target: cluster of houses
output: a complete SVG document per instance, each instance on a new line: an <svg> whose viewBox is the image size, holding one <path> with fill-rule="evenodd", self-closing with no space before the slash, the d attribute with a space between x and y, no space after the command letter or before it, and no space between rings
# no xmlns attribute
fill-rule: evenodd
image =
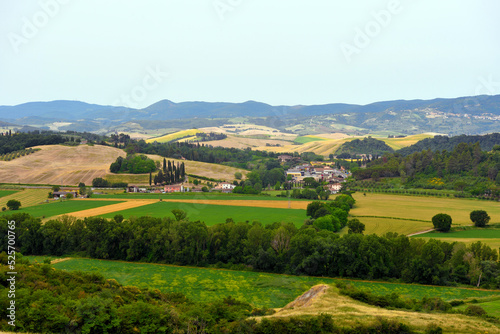
<svg viewBox="0 0 500 334"><path fill-rule="evenodd" d="M144 187L140 187L133 185L127 187L127 192L132 193L144 193L148 192L159 193L166 193L189 192L202 192L202 190L197 188L193 188L180 184L176 184L172 185L166 185L162 187L157 187L156 189L150 190ZM232 184L227 182L221 182L211 189L215 190L220 191L224 193L230 193L236 186Z"/></svg>
<svg viewBox="0 0 500 334"><path fill-rule="evenodd" d="M304 164L295 167L286 171L286 177L291 176L291 181L298 183L303 183L305 178L312 178L318 182L325 182L329 183L324 187L332 194L336 194L341 190L342 184L347 178L349 173L342 167L338 169L330 167L320 166L308 164Z"/></svg>

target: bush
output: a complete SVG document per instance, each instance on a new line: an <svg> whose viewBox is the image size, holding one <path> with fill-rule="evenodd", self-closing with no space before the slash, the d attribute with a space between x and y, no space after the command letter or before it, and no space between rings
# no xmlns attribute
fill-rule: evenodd
<svg viewBox="0 0 500 334"><path fill-rule="evenodd" d="M13 199L11 200L9 200L6 205L11 210L18 210L20 208L21 204L21 202L17 200Z"/></svg>
<svg viewBox="0 0 500 334"><path fill-rule="evenodd" d="M486 315L486 311L480 306L476 305L471 305L467 307L464 312L466 315L473 316L481 316Z"/></svg>
<svg viewBox="0 0 500 334"><path fill-rule="evenodd" d="M470 213L470 218L476 227L484 227L488 224L490 220L490 217L485 210L475 210Z"/></svg>
<svg viewBox="0 0 500 334"><path fill-rule="evenodd" d="M102 178L95 178L94 180L93 178L92 185L94 187L101 187L105 188L106 187L110 187L110 182Z"/></svg>
<svg viewBox="0 0 500 334"><path fill-rule="evenodd" d="M452 222L452 218L448 214L440 213L432 217L432 222L436 230L444 232L448 232L450 230Z"/></svg>
<svg viewBox="0 0 500 334"><path fill-rule="evenodd" d="M2 211L6 211L6 207L2 207Z"/></svg>

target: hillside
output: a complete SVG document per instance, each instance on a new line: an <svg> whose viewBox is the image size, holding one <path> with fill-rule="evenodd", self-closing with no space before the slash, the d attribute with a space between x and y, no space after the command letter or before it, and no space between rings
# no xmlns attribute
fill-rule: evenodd
<svg viewBox="0 0 500 334"><path fill-rule="evenodd" d="M456 314L428 313L398 310L390 310L365 304L354 300L346 296L340 295L337 288L332 286L321 285L313 288L274 314L264 318L285 318L297 316L308 316L313 315L328 314L332 316L335 324L349 327L353 327L359 324L376 323L381 318L404 323L416 329L423 330L430 324L435 324L442 328L444 333L497 333L500 329L497 325L488 322L480 318L472 317ZM265 317L255 318L259 320Z"/></svg>
<svg viewBox="0 0 500 334"><path fill-rule="evenodd" d="M123 150L111 147L97 145L93 146L81 145L75 147L58 145L50 145L46 146L35 146L41 150L32 154L9 161L0 161L0 180L5 183L46 184L77 185L80 181L90 185L95 177L105 177L108 172L110 164L115 161L118 156L126 156Z"/></svg>
<svg viewBox="0 0 500 334"><path fill-rule="evenodd" d="M93 179L99 177L108 178L113 182L122 182L142 184L147 184L149 180L149 175L113 174L109 172L109 166L120 156L125 157L126 153L120 149L112 147L98 145L92 146L84 145L74 146L49 145L34 147L42 149L32 154L9 161L0 161L0 179L2 183L43 184L76 185L81 182L90 185ZM234 180L234 172L247 173L247 171L226 166L192 161L185 161L187 173L218 179ZM149 156L156 161L164 160L160 156ZM169 159L177 162L181 160Z"/></svg>
<svg viewBox="0 0 500 334"><path fill-rule="evenodd" d="M380 140L375 139L371 137L361 139L355 139L351 141L345 143L340 146L335 153L338 155L345 154L352 155L361 154L365 154L380 155L387 152L393 152L393 149L384 142Z"/></svg>
<svg viewBox="0 0 500 334"><path fill-rule="evenodd" d="M462 135L453 137L441 136L436 136L433 138L426 138L408 147L402 149L398 152L404 156L425 150L440 151L445 150L450 151L454 149L458 144L463 143L473 144L479 142L480 146L483 151L491 151L495 145L500 145L500 133L494 133L482 136Z"/></svg>
<svg viewBox="0 0 500 334"><path fill-rule="evenodd" d="M354 135L365 135L369 133L416 134L424 132L432 132L450 134L460 134L464 133L479 134L500 131L500 95L483 95L479 96L426 100L399 100L378 102L366 105L360 105L336 103L321 105L274 106L256 101L249 101L241 103L209 102L185 102L177 103L167 100L163 100L143 109L95 105L77 101L32 102L14 106L0 106L0 120L18 124L47 128L56 127L61 130L108 132L122 129L129 132L123 125L132 122L150 130L165 128L189 129L195 127L219 126L233 119L244 118L250 123L293 132L302 135L330 132L342 132Z"/></svg>

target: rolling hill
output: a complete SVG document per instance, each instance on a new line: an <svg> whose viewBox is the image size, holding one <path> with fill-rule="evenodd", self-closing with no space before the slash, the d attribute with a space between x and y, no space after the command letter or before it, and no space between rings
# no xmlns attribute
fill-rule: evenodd
<svg viewBox="0 0 500 334"><path fill-rule="evenodd" d="M93 179L99 177L108 178L113 182L123 182L141 184L148 184L149 174L140 175L134 174L113 174L109 172L109 166L120 156L125 157L126 153L122 149L98 145L93 146L83 145L75 146L50 145L34 147L42 149L32 154L9 161L0 161L0 182L5 183L38 184L77 185L81 182L91 186ZM226 166L193 161L184 161L187 173L218 179L234 180L234 172L248 173L248 171ZM152 160L161 161L163 157L151 155ZM177 162L181 160L169 159Z"/></svg>

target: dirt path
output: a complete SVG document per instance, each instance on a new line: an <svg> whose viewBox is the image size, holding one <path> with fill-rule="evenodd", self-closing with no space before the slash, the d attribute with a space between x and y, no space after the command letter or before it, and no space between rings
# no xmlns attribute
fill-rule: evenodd
<svg viewBox="0 0 500 334"><path fill-rule="evenodd" d="M409 237L422 234L428 233L437 230L435 229L431 229L427 230L413 233L406 235Z"/></svg>
<svg viewBox="0 0 500 334"><path fill-rule="evenodd" d="M59 258L61 259L57 259L51 260L51 264L54 264L69 260L72 258Z"/></svg>
<svg viewBox="0 0 500 334"><path fill-rule="evenodd" d="M132 200L126 201L121 203L113 204L102 207L95 208L78 211L65 214L73 217L82 218L102 215L104 214L111 213L128 209L142 206L150 204L157 202L157 200ZM53 220L56 217L52 217Z"/></svg>
<svg viewBox="0 0 500 334"><path fill-rule="evenodd" d="M298 297L293 301L286 305L282 310L291 309L293 309L299 307L305 307L310 306L314 299L321 295L325 293L328 288L329 288L328 285L322 284L314 286L313 287Z"/></svg>

